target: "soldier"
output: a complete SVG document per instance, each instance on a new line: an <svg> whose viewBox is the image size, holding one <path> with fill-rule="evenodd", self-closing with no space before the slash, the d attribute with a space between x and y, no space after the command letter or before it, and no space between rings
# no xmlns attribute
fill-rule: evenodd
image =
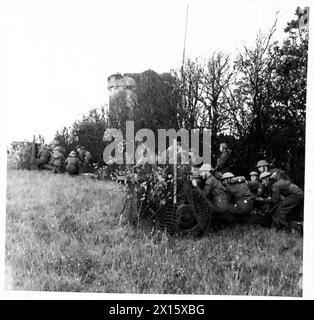
<svg viewBox="0 0 314 320"><path fill-rule="evenodd" d="M220 179L222 175L227 172L230 172L231 168L233 164L231 156L231 151L226 143L221 143L220 146L220 151L221 153L217 161L216 167L212 170L216 173L216 177Z"/></svg>
<svg viewBox="0 0 314 320"><path fill-rule="evenodd" d="M219 221L222 222L226 222L227 224L231 224L234 222L234 218L228 210L230 204L228 200L228 194L227 190L223 184L213 174L213 169L210 164L203 164L200 169L202 178L205 179L204 189L203 190L205 197L209 200L212 216L213 222Z"/></svg>
<svg viewBox="0 0 314 320"><path fill-rule="evenodd" d="M56 146L53 150L51 157L51 161L49 163L54 167L53 172L58 173L62 172L63 170L65 157L64 156L62 147L58 146Z"/></svg>
<svg viewBox="0 0 314 320"><path fill-rule="evenodd" d="M43 168L44 165L48 164L50 157L50 151L48 146L44 144L41 144L41 146L39 150L38 151L36 162L37 165L39 169Z"/></svg>
<svg viewBox="0 0 314 320"><path fill-rule="evenodd" d="M258 169L259 173L266 172L264 171L269 171L269 163L265 160L261 160L257 162L256 168Z"/></svg>
<svg viewBox="0 0 314 320"><path fill-rule="evenodd" d="M271 186L271 197L264 199L265 203L275 206L278 205L273 215L273 222L275 226L287 228L285 229L289 230L295 228L299 231L304 228L302 224L303 220L303 216L304 194L303 190L288 180L286 180L279 176L275 173L266 172L261 173L260 179L265 186Z"/></svg>
<svg viewBox="0 0 314 320"><path fill-rule="evenodd" d="M72 150L69 155L67 159L65 160L66 170L70 175L75 175L79 174L79 159L75 151L73 150Z"/></svg>
<svg viewBox="0 0 314 320"><path fill-rule="evenodd" d="M270 168L270 164L265 160L262 160L258 161L256 166L258 170L260 173L261 174L263 172L267 172L265 171L272 173L276 172L278 176L284 178L285 180L289 180L291 181L290 177L288 176L286 172L280 169L276 168Z"/></svg>
<svg viewBox="0 0 314 320"><path fill-rule="evenodd" d="M254 207L254 203L251 194L249 186L246 182L245 177L239 176L241 177L235 177L232 173L228 172L223 174L222 181L225 186L230 193L230 199L231 203L229 207L229 211L235 216L236 220L240 221L244 221L248 219Z"/></svg>
<svg viewBox="0 0 314 320"><path fill-rule="evenodd" d="M85 168L85 171L89 172L90 170L90 169L92 162L92 157L91 153L87 150L85 150L85 160L84 164Z"/></svg>
<svg viewBox="0 0 314 320"><path fill-rule="evenodd" d="M207 234L210 227L211 221L211 212L209 202L205 197L203 190L199 186L200 182L199 175L191 169L194 167L190 164L188 165L181 165L177 167L177 203L181 203L179 210L181 215L180 226L181 232L186 232L182 230L185 229L185 230L194 228L192 234L199 235L203 234ZM172 172L170 177L173 177Z"/></svg>
<svg viewBox="0 0 314 320"><path fill-rule="evenodd" d="M281 174L283 174L285 173L281 170L275 168L273 169L269 169L270 165L266 160L262 160L258 161L256 166L260 175L261 173L265 172L269 172L274 173L272 172L276 171ZM268 186L263 185L260 180L257 192L257 195L258 197L267 198L271 193L270 187Z"/></svg>
<svg viewBox="0 0 314 320"><path fill-rule="evenodd" d="M85 159L85 148L83 146L79 145L77 146L75 147L77 148L75 148L78 155L78 157L81 163L83 163Z"/></svg>
<svg viewBox="0 0 314 320"><path fill-rule="evenodd" d="M252 171L251 173L250 171L250 181L248 183L250 189L252 194L256 195L258 191L259 184L258 177L258 173L256 171Z"/></svg>
<svg viewBox="0 0 314 320"><path fill-rule="evenodd" d="M78 145L76 148L78 155L78 157L80 161L80 172L83 172L81 173L88 171L91 163L92 157L91 153L90 152L86 150L84 146Z"/></svg>
<svg viewBox="0 0 314 320"><path fill-rule="evenodd" d="M253 223L257 223L261 224L265 226L270 226L271 224L271 217L269 213L270 206L264 203L262 196L267 197L270 193L269 187L264 187L260 181L259 180L259 175L256 171L252 171L250 174L251 179L248 183L252 196L251 196L254 202L254 210L252 211L251 222Z"/></svg>
<svg viewBox="0 0 314 320"><path fill-rule="evenodd" d="M64 154L62 155L64 155L66 151L64 147L63 147L58 139L56 139L52 142L51 147L52 151L53 150L58 147L58 150Z"/></svg>

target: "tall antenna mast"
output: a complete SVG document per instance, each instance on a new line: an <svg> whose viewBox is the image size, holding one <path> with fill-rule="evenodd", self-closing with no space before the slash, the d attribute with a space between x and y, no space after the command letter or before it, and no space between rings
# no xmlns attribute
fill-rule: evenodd
<svg viewBox="0 0 314 320"><path fill-rule="evenodd" d="M185 27L184 43L183 50L183 54L182 65L184 65L185 61L185 54L186 40L187 30L188 22L188 18L189 4L187 4L186 18Z"/></svg>
<svg viewBox="0 0 314 320"><path fill-rule="evenodd" d="M174 152L173 151L174 159L174 175L173 179L174 183L174 191L173 189L174 194L173 201L175 206L177 202L177 157L177 139L175 138L173 142ZM189 8L189 4L187 4L186 18L185 27L184 43L183 50L182 69L182 83L184 84L185 81L184 76L184 71L185 55L186 37L187 33L188 13ZM182 90L182 105L184 102L184 94Z"/></svg>

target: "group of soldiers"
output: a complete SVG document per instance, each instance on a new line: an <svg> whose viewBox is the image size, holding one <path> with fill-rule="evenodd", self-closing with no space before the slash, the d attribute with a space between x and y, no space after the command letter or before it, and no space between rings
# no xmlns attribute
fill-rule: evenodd
<svg viewBox="0 0 314 320"><path fill-rule="evenodd" d="M62 147L58 141L54 141L51 146L45 144L41 144L37 153L37 156L35 161L38 169L45 169L53 171L55 173L61 173L65 171L71 175L77 175L84 172L88 172L90 168L91 164L92 156L90 152L86 150L84 146L78 145L75 149L71 151L67 157L65 156L66 152L64 147Z"/></svg>
<svg viewBox="0 0 314 320"><path fill-rule="evenodd" d="M270 168L270 164L265 160L258 161L256 167L256 171L251 171L249 181L243 176L235 176L230 169L230 151L224 142L220 147L221 154L217 161L217 165L213 167L209 164L203 164L198 171L197 177L192 175L191 183L192 187L203 195L208 201L212 216L212 220L233 224L235 222L255 222L288 230L294 230L303 232L303 215L304 193L302 189L293 183L287 174L282 170L275 168Z"/></svg>

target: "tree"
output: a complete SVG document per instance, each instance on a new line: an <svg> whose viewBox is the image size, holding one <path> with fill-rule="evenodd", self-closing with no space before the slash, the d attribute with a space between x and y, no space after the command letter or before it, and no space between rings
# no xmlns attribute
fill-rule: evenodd
<svg viewBox="0 0 314 320"><path fill-rule="evenodd" d="M233 76L229 61L229 56L221 52L213 53L205 63L202 80L203 94L200 100L202 101L205 112L204 114L205 118L202 122L204 126L211 129L213 141L215 141L220 133L227 131L230 125L229 121L229 115L226 109L226 94L229 82Z"/></svg>
<svg viewBox="0 0 314 320"><path fill-rule="evenodd" d="M116 128L121 128L123 133L126 120L134 120L135 124L135 131L144 128L151 129L156 133L159 128L167 129L168 128L177 128L177 107L179 94L176 84L176 79L169 73L159 74L151 70L148 70L142 73L132 75L136 83L136 87L131 92L127 89L122 90L114 96L111 102L109 114L109 119L110 125Z"/></svg>
<svg viewBox="0 0 314 320"><path fill-rule="evenodd" d="M82 119L74 123L71 130L71 147L75 147L78 143L83 146L90 151L93 157L92 161L100 164L103 163L103 152L105 145L103 140L103 136L105 131L108 127L108 122L105 110L101 107L100 111L96 109L93 109L89 111L88 115L84 115Z"/></svg>
<svg viewBox="0 0 314 320"><path fill-rule="evenodd" d="M283 165L290 171L295 181L303 186L304 180L305 138L306 102L307 78L308 48L309 30L300 23L304 11L298 7L295 13L298 19L288 22L286 30L287 37L281 45L275 43L271 51L271 57L275 70L272 74L272 81L273 115L277 121L273 125L274 140L279 136L279 141L273 141L272 146L278 150L281 154L287 155L286 160L279 156L278 158Z"/></svg>
<svg viewBox="0 0 314 320"><path fill-rule="evenodd" d="M202 63L198 58L193 60L189 58L185 63L180 70L174 72L174 76L176 77L177 81L176 81L178 88L180 98L178 102L178 118L179 126L187 129L191 129L196 128L202 126L202 123L200 123L204 117L204 112L202 100L203 100L202 96L204 93L204 88L202 85L204 69Z"/></svg>
<svg viewBox="0 0 314 320"><path fill-rule="evenodd" d="M137 129L146 128L153 130L156 134L158 129L177 128L177 105L179 96L175 80L170 73L159 74L151 70L147 70L139 75L137 81L135 90L134 109L135 128Z"/></svg>
<svg viewBox="0 0 314 320"><path fill-rule="evenodd" d="M134 120L134 94L131 95L127 90L121 90L113 96L110 102L110 107L108 116L110 127L120 129L125 135L125 125L126 121L130 120Z"/></svg>

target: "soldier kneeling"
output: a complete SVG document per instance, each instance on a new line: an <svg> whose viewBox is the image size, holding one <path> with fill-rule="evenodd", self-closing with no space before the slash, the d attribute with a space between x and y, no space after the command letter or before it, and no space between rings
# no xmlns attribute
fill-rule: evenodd
<svg viewBox="0 0 314 320"><path fill-rule="evenodd" d="M60 146L58 146L53 149L53 150L50 162L48 163L53 166L53 172L55 173L59 173L63 172L64 159L65 159L64 155Z"/></svg>
<svg viewBox="0 0 314 320"><path fill-rule="evenodd" d="M213 172L213 168L208 164L203 164L200 170L201 172L201 176L205 181L203 189L205 196L209 201L212 215L213 223L216 224L216 223L221 224L226 224L230 226L234 225L234 218L232 214L229 210L230 203L228 197L228 192L225 186L221 182L221 181L216 178Z"/></svg>
<svg viewBox="0 0 314 320"><path fill-rule="evenodd" d="M277 207L273 215L273 222L275 226L279 227L283 227L288 230L295 229L298 231L303 232L303 215L304 197L304 193L302 189L288 180L286 180L274 173L264 172L260 174L260 179L265 187L271 186L271 197L264 199L266 204L270 204Z"/></svg>
<svg viewBox="0 0 314 320"><path fill-rule="evenodd" d="M48 164L50 157L50 151L48 146L44 144L42 144L38 152L37 156L36 163L39 169L41 169L44 165Z"/></svg>
<svg viewBox="0 0 314 320"><path fill-rule="evenodd" d="M229 210L233 214L237 221L243 222L245 221L249 221L250 215L254 207L254 203L252 199L250 189L244 177L235 177L231 172L225 172L222 177L222 182L225 186L229 192L231 205L230 203Z"/></svg>
<svg viewBox="0 0 314 320"><path fill-rule="evenodd" d="M66 160L65 159L66 171L71 175L78 175L79 173L79 169L80 161L78 157L77 156L76 152L73 150L72 150Z"/></svg>

